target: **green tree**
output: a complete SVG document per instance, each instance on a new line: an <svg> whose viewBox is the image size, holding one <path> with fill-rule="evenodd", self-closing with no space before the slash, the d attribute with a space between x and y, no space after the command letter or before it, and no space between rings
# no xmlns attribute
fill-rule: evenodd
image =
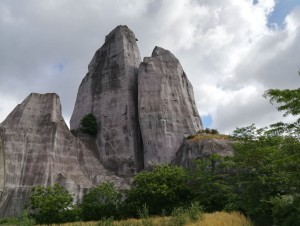
<svg viewBox="0 0 300 226"><path fill-rule="evenodd" d="M99 220L104 218L115 217L117 216L117 213L120 202L121 197L120 193L115 190L113 183L107 182L105 182L93 188L84 196L83 201L81 205L83 217L83 220Z"/></svg>
<svg viewBox="0 0 300 226"><path fill-rule="evenodd" d="M66 189L57 184L53 185L55 186L49 187L35 187L33 192L30 198L30 205L31 215L35 218L38 223L43 224L59 223L64 222L71 221L70 217L70 210L72 207L72 197Z"/></svg>
<svg viewBox="0 0 300 226"><path fill-rule="evenodd" d="M220 211L224 209L229 208L231 201L235 195L228 169L232 166L232 162L230 157L224 157L214 154L209 157L194 161L195 167L190 170L190 184L193 194L195 200L199 201L206 211L211 212L216 211Z"/></svg>
<svg viewBox="0 0 300 226"><path fill-rule="evenodd" d="M187 173L183 168L177 166L169 165L157 165L152 171L148 171L142 172L135 176L133 184L131 190L128 191L126 200L125 201L125 207L129 215L136 215L137 211L143 207L146 204L149 210L149 214L154 215L161 214L162 212L169 213L175 208L190 202L191 198L191 192L187 182L188 182Z"/></svg>
<svg viewBox="0 0 300 226"><path fill-rule="evenodd" d="M290 130L285 130L280 122L277 128L275 124L269 127L260 129L256 129L253 125L249 127L238 129L233 133L238 141L235 146L235 156L233 157L235 174L234 179L237 197L234 203L235 209L241 211L255 219L258 224L264 225L268 225L272 223L272 211L273 207L270 201L275 196L289 195L294 196L299 194L300 182L299 171L300 173L300 143L298 138L294 136L293 131L289 135Z"/></svg>
<svg viewBox="0 0 300 226"><path fill-rule="evenodd" d="M86 115L81 119L80 124L80 130L83 131L83 132L91 135L94 136L97 134L98 130L97 122L95 116L91 113Z"/></svg>

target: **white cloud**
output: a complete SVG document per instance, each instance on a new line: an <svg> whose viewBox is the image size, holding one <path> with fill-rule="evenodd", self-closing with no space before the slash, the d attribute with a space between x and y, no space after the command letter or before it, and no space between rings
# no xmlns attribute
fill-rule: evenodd
<svg viewBox="0 0 300 226"><path fill-rule="evenodd" d="M212 115L214 128L228 132L238 126L256 123L262 125L281 120L281 113L277 113L274 106L270 105L262 96L264 91L269 88L297 88L300 80L296 74L299 66L300 40L300 10L296 8L286 17L285 26L281 29L268 27L268 17L274 9L276 0L261 0L253 6L253 0L151 0L147 1L133 0L126 1L118 0L110 1L80 0L56 0L42 1L36 0L20 1L2 0L0 4L0 76L1 80L0 87L1 106L0 121L4 119L7 113L26 97L31 92L57 92L61 98L64 116L69 119L73 109L78 87L87 70L87 66L95 51L103 44L105 35L119 24L127 24L135 33L139 40L138 44L142 56L149 56L156 45L169 49L178 57L194 87L195 97L200 113L204 115ZM2 101L3 96L10 101Z"/></svg>

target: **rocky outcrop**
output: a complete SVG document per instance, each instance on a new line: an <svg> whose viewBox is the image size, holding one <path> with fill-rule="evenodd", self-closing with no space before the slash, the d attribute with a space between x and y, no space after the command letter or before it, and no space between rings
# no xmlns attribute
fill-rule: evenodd
<svg viewBox="0 0 300 226"><path fill-rule="evenodd" d="M177 58L169 51L159 47L155 47L151 57L145 57L143 62L139 65L138 86L138 93L139 97L138 102L139 119L143 141L144 151L144 163L146 168L154 163L169 163L174 158L175 154L183 143L185 137L202 129L202 123L195 104L192 86L183 70L181 65Z"/></svg>
<svg viewBox="0 0 300 226"><path fill-rule="evenodd" d="M143 168L143 153L137 111L137 77L138 67L141 61L139 52L133 32L125 26L119 26L106 36L104 45L96 52L88 67L88 73L82 81L78 92L73 114L71 118L70 125L71 129L78 129L80 126L80 120L87 114L91 113L96 117L98 125L97 143L98 151L98 155L102 164L108 169L114 171L117 175L130 176Z"/></svg>
<svg viewBox="0 0 300 226"><path fill-rule="evenodd" d="M182 166L186 168L191 168L193 165L193 161L197 159L200 159L207 158L213 154L217 154L223 156L232 156L233 154L233 141L232 141L228 139L212 138L214 137L209 138L204 136L204 138L196 139L188 139L184 141L181 147L176 154L174 159L172 162L178 165Z"/></svg>
<svg viewBox="0 0 300 226"><path fill-rule="evenodd" d="M107 170L103 168L96 154L70 132L62 117L60 101L58 95L52 93L50 94L31 94L20 104L11 113L0 126L0 190L1 194L0 207L0 216L15 216L23 210L33 186L48 186L58 183L65 187L74 195L75 201L81 198L88 188L102 181L109 180L114 182L119 186L125 186L127 182L122 179L117 177Z"/></svg>
<svg viewBox="0 0 300 226"><path fill-rule="evenodd" d="M88 67L88 72L80 84L74 109L70 123L72 134L68 128L61 114L61 107L59 97L55 94L31 94L20 104L11 113L0 126L0 216L17 216L24 207L34 185L47 186L58 183L64 186L74 195L75 201L80 200L85 192L92 186L106 180L113 181L117 188L125 188L129 186L132 176L139 171L150 167L154 163L174 163L187 167L191 166L192 160L208 156L213 153L230 154L232 149L230 142L215 139L198 141L184 140L188 135L193 134L202 129L202 123L195 104L192 86L187 77L178 59L169 51L156 46L151 57L146 57L142 63L140 57L135 36L132 31L125 26L118 26L106 36L104 45L96 52ZM80 131L80 122L83 117L91 112L97 120L98 131L95 137L84 134Z"/></svg>

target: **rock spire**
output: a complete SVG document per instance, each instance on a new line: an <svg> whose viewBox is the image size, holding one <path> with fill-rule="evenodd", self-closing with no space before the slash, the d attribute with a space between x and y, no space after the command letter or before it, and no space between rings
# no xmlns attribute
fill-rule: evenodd
<svg viewBox="0 0 300 226"><path fill-rule="evenodd" d="M138 80L138 90L139 102L138 104L139 116L144 148L144 163L146 168L154 163L169 163L174 158L175 154L179 149L183 142L185 137L191 134L195 134L197 131L202 129L202 123L195 104L193 90L192 86L183 70L181 65L177 58L169 51L159 47L155 47L151 57L145 57L143 62L139 65Z"/></svg>
<svg viewBox="0 0 300 226"><path fill-rule="evenodd" d="M82 81L79 88L74 110L70 123L71 129L78 129L81 119L87 114L91 113L96 117L98 125L97 143L98 149L98 154L102 164L107 168L115 172L119 175L125 176L132 175L143 168L142 146L137 113L137 79L138 67L141 60L134 33L126 26L118 26L106 36L104 45L96 52L88 67L88 72Z"/></svg>

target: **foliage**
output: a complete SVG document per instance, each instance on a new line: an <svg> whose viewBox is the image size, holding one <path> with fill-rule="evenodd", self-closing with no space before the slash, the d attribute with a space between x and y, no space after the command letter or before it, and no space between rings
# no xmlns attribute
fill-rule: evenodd
<svg viewBox="0 0 300 226"><path fill-rule="evenodd" d="M240 140L235 147L234 166L236 173L234 178L237 196L234 202L235 209L239 210L256 219L257 222L263 225L271 224L272 220L272 202L270 202L275 195L294 195L300 192L300 142L296 137L291 135L285 130L281 131L282 128L276 128L276 126L267 127L262 129L256 129L253 125L249 127L238 129L234 132L235 137Z"/></svg>
<svg viewBox="0 0 300 226"><path fill-rule="evenodd" d="M125 201L125 206L126 210L132 212L127 212L127 214L132 216L136 213L139 208L146 204L149 210L149 214L160 214L163 210L167 213L170 213L174 208L182 205L189 202L191 198L191 192L188 186L187 181L187 172L182 168L177 166L167 165L160 165L155 167L152 171L142 172L135 176L132 188L127 193L127 197Z"/></svg>
<svg viewBox="0 0 300 226"><path fill-rule="evenodd" d="M109 182L105 182L91 189L84 197L81 206L82 210L83 220L87 221L90 220L100 220L104 218L114 217L117 216L118 204L119 206L121 195L120 197L120 193L115 190L113 183Z"/></svg>
<svg viewBox="0 0 300 226"><path fill-rule="evenodd" d="M208 158L194 161L195 167L190 170L190 184L193 194L194 199L200 202L205 209L207 211L211 212L216 211L220 211L226 208L235 195L234 191L234 187L231 183L230 178L228 174L228 168L232 166L232 162L230 157L222 157L218 155L214 154Z"/></svg>
<svg viewBox="0 0 300 226"><path fill-rule="evenodd" d="M83 132L91 135L94 136L97 134L98 130L97 122L95 116L91 113L86 115L80 120L80 130Z"/></svg>
<svg viewBox="0 0 300 226"><path fill-rule="evenodd" d="M53 223L57 223L78 220L70 217L70 212L72 212L71 207L72 209L72 197L66 189L57 184L52 187L35 187L33 193L30 198L30 206L31 214L35 220L39 223L44 223L48 224Z"/></svg>
<svg viewBox="0 0 300 226"><path fill-rule="evenodd" d="M292 90L290 89L278 90L280 89L270 89L265 92L264 96L270 98L270 103L276 102L280 104L281 104L277 109L280 111L285 111L284 116L286 116L290 114L295 116L300 114L300 88Z"/></svg>
<svg viewBox="0 0 300 226"><path fill-rule="evenodd" d="M32 226L36 224L35 220L31 217L29 215L27 210L26 209L23 213L23 214L16 218L4 218L0 219L0 225L8 225L25 226Z"/></svg>
<svg viewBox="0 0 300 226"><path fill-rule="evenodd" d="M298 196L286 195L280 195L282 196L277 196L272 198L271 201L270 201L273 207L272 210L272 214L274 219L274 223L277 225L288 226L295 226L300 225L300 214L299 216L300 210L300 197Z"/></svg>
<svg viewBox="0 0 300 226"><path fill-rule="evenodd" d="M153 224L151 218L149 217L149 213L148 208L146 204L144 204L141 210L140 208L138 211L138 215L141 220L142 218L142 225L145 226L152 226Z"/></svg>
<svg viewBox="0 0 300 226"><path fill-rule="evenodd" d="M192 202L190 206L186 209L186 213L191 221L194 222L195 222L200 219L202 219L203 215L203 210L202 206L200 206L199 202Z"/></svg>
<svg viewBox="0 0 300 226"><path fill-rule="evenodd" d="M171 214L171 225L174 226L182 226L186 224L185 212L183 208L184 207L178 207L174 209Z"/></svg>

